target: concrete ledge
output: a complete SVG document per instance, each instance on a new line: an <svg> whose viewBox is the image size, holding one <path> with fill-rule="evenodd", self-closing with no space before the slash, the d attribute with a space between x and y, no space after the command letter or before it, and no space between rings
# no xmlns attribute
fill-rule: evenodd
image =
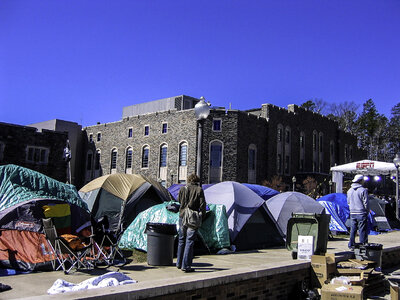
<svg viewBox="0 0 400 300"><path fill-rule="evenodd" d="M142 282L117 287L101 288L76 292L69 292L64 294L50 295L44 295L33 297L23 299L33 299L37 300L42 299L103 299L107 300L116 299L143 299L178 293L206 288L238 282L246 280L253 279L302 270L310 268L310 262L293 260L292 262L286 262L278 265L275 263L262 265L255 267L247 267L231 270L226 270L214 272L198 274L192 273L180 277ZM194 274L197 276L190 276Z"/></svg>

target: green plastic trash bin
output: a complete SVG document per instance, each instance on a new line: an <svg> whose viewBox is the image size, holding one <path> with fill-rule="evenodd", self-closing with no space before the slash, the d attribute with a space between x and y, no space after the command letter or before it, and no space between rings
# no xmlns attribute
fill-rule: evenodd
<svg viewBox="0 0 400 300"><path fill-rule="evenodd" d="M298 236L313 236L313 250L314 254L321 255L325 254L327 249L327 245L329 233L330 214L301 213L293 213L291 218L289 219L287 227L286 242L286 246L288 250L292 251L293 258L297 257Z"/></svg>

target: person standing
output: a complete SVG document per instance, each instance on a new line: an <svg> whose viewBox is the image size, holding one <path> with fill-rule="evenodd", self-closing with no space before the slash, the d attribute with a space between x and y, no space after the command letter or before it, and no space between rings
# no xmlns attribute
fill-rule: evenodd
<svg viewBox="0 0 400 300"><path fill-rule="evenodd" d="M183 213L186 207L188 207L193 210L201 213L202 219L204 219L206 211L206 204L203 190L200 186L200 180L198 176L194 174L190 174L187 179L187 185L181 188L179 192L178 201L180 202L179 217L179 237L176 266L184 272L193 272L194 270L192 267L194 242L198 228L192 228L188 226L183 226L182 221Z"/></svg>
<svg viewBox="0 0 400 300"><path fill-rule="evenodd" d="M355 238L357 230L358 228L359 232L359 239L361 244L365 244L368 243L367 219L369 211L368 190L363 187L364 179L363 175L357 174L352 181L351 187L347 193L347 201L349 205L350 211L350 218L351 224L350 239L348 245L349 249L354 249L355 243Z"/></svg>

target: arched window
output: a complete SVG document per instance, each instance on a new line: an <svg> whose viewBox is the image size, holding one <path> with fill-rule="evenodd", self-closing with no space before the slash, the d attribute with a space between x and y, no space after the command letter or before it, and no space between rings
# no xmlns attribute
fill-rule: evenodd
<svg viewBox="0 0 400 300"><path fill-rule="evenodd" d="M319 155L318 148L318 142L319 144L318 134L316 130L314 130L313 133L312 137L313 139L312 141L313 143L312 147L313 151L313 160L312 171L316 173L319 168L318 153Z"/></svg>
<svg viewBox="0 0 400 300"><path fill-rule="evenodd" d="M252 144L250 144L248 150L248 183L255 183L256 181L256 173L257 155L257 149L256 145Z"/></svg>
<svg viewBox="0 0 400 300"><path fill-rule="evenodd" d="M323 152L324 148L323 147L324 143L324 139L323 134L321 131L319 134L319 153L318 157L319 163L319 172L323 172Z"/></svg>
<svg viewBox="0 0 400 300"><path fill-rule="evenodd" d="M96 150L95 163L95 170L99 170L100 168L100 162L101 154L100 150Z"/></svg>
<svg viewBox="0 0 400 300"><path fill-rule="evenodd" d="M222 171L223 149L223 145L221 141L212 141L210 144L210 170L209 183L216 183L221 182L222 176Z"/></svg>
<svg viewBox="0 0 400 300"><path fill-rule="evenodd" d="M188 143L184 142L180 144L179 149L179 166L187 166L187 144Z"/></svg>
<svg viewBox="0 0 400 300"><path fill-rule="evenodd" d="M186 183L187 173L187 168L188 150L188 146L187 142L181 142L179 145L179 159L178 178L178 182L181 183Z"/></svg>
<svg viewBox="0 0 400 300"><path fill-rule="evenodd" d="M300 149L299 154L300 152L299 161L299 171L304 171L305 169L305 134L304 132L300 132L300 138L299 143Z"/></svg>
<svg viewBox="0 0 400 300"><path fill-rule="evenodd" d="M90 149L87 153L86 166L86 170L88 171L92 170L93 157L93 153Z"/></svg>
<svg viewBox="0 0 400 300"><path fill-rule="evenodd" d="M335 145L333 139L332 141L331 139L329 148L330 158L330 165L331 167L335 165Z"/></svg>
<svg viewBox="0 0 400 300"><path fill-rule="evenodd" d="M148 147L147 145L142 148L142 168L148 168L149 166L149 148L150 150L149 145Z"/></svg>
<svg viewBox="0 0 400 300"><path fill-rule="evenodd" d="M132 167L132 163L133 151L132 147L128 147L126 151L126 169L131 169Z"/></svg>
<svg viewBox="0 0 400 300"><path fill-rule="evenodd" d="M277 174L282 174L283 172L283 148L284 144L283 140L284 140L283 134L284 134L283 126L280 124L278 124L277 129L277 156L276 160L277 164L276 169L277 167Z"/></svg>
<svg viewBox="0 0 400 300"><path fill-rule="evenodd" d="M115 171L117 167L117 153L118 153L116 148L114 148L113 150L112 148L111 155L111 161L110 166L112 167L110 167L112 171Z"/></svg>
<svg viewBox="0 0 400 300"><path fill-rule="evenodd" d="M160 150L160 167L166 167L167 165L167 156L168 148L166 144L162 144L164 145L161 145Z"/></svg>

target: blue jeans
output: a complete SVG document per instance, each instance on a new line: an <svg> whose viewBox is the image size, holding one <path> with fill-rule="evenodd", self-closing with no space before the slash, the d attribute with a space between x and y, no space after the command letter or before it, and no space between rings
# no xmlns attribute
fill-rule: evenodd
<svg viewBox="0 0 400 300"><path fill-rule="evenodd" d="M354 247L355 243L355 239L357 230L358 227L359 233L359 239L361 244L365 244L368 243L367 219L367 215L363 214L350 214L351 227L349 244L347 245L350 247Z"/></svg>
<svg viewBox="0 0 400 300"><path fill-rule="evenodd" d="M176 266L184 270L190 268L191 268L193 259L193 251L195 239L197 230L182 226L182 220L183 219L179 218L179 237L177 253L177 257Z"/></svg>

